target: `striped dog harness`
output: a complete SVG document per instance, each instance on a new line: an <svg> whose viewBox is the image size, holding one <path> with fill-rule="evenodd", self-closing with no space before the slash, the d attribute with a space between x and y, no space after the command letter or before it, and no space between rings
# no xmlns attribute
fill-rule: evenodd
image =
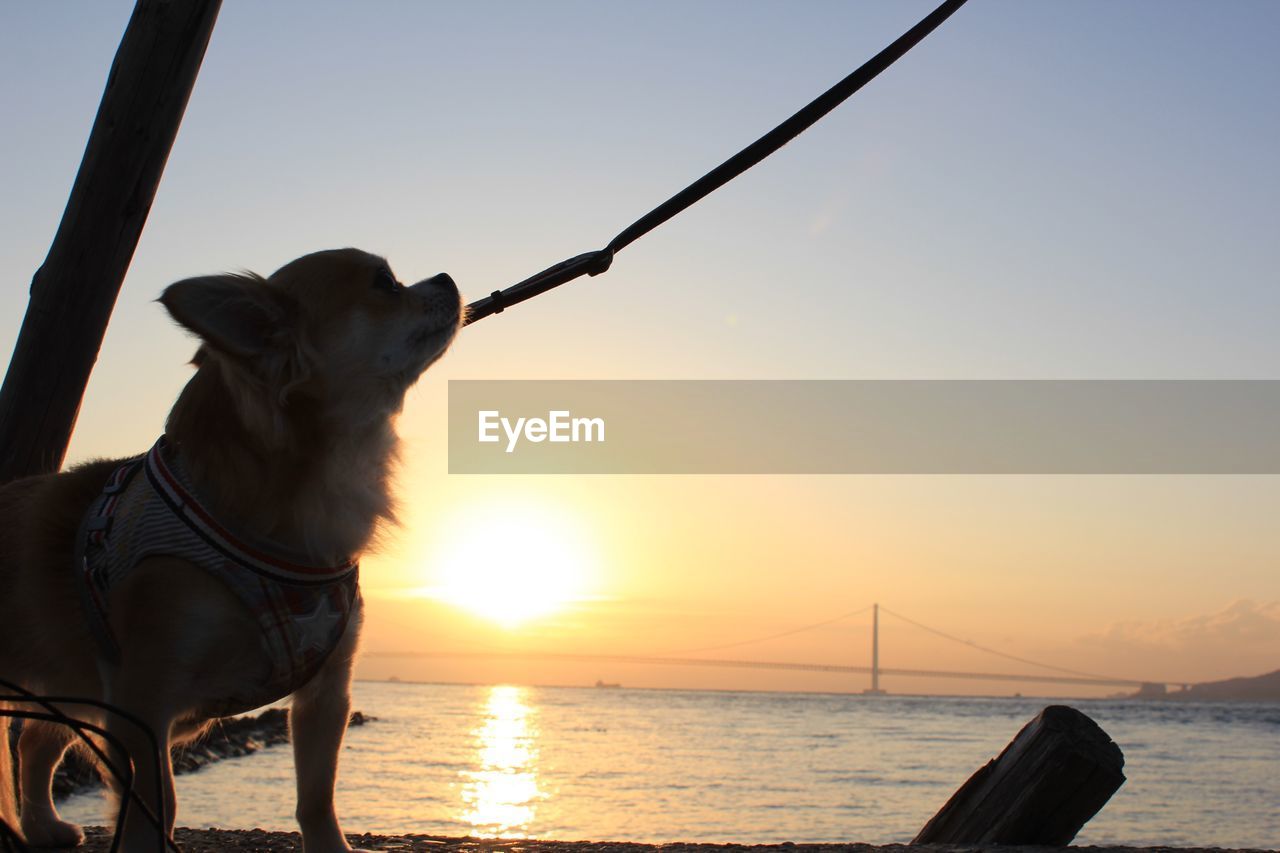
<svg viewBox="0 0 1280 853"><path fill-rule="evenodd" d="M120 649L109 623L108 594L145 558L157 556L177 557L198 566L225 584L241 600L259 624L261 645L271 665L268 680L212 709L205 709L212 717L240 713L286 697L310 680L339 642L358 599L358 566L354 560L335 567L318 567L273 545L253 543L223 527L197 498L176 451L162 436L147 454L128 460L116 468L85 516L77 540L76 573L89 622L107 662L120 662Z"/></svg>

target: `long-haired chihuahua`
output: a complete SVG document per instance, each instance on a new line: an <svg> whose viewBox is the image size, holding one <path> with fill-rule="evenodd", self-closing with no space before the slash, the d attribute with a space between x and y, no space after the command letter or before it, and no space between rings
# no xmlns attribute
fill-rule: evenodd
<svg viewBox="0 0 1280 853"><path fill-rule="evenodd" d="M173 828L175 805L168 747L192 739L213 719L292 696L290 719L297 778L297 817L308 853L351 850L340 829L333 802L339 749L350 713L349 684L362 616L356 564L381 522L393 517L389 481L397 444L393 423L409 386L449 347L464 313L457 288L446 274L402 286L384 259L351 248L304 255L270 276L220 275L181 280L167 288L159 300L177 322L200 337L194 373L169 414L162 436L149 451L132 459L93 461L63 473L27 478L0 487L0 675L41 694L100 699L136 716L153 730L162 747L158 768L145 733L116 716L67 705L67 714L105 726L137 764L134 790ZM51 777L73 734L56 724L26 721L17 743L17 789L8 742L8 719L0 716L0 816L35 846L73 846L84 838L79 827L60 819L51 800ZM130 853L157 850L157 828L134 808L120 831Z"/></svg>

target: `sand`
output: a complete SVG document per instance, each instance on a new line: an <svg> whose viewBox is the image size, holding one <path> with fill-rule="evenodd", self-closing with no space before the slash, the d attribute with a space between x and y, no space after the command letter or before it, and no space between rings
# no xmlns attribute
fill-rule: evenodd
<svg viewBox="0 0 1280 853"><path fill-rule="evenodd" d="M822 844L735 845L678 843L660 845L608 842L566 842L535 840L501 840L414 835L388 836L366 834L348 837L354 846L377 851L436 851L440 853L920 853L924 851L945 851L949 853L1015 853L1063 848L1007 847L973 845L957 846L931 845L916 847L906 845ZM217 853L221 851L301 851L299 834L256 830L205 830L177 829L176 838L184 853ZM1116 847L1074 847L1065 849L1098 853L1207 853L1228 853L1220 848ZM91 827L85 846L75 849L87 853L104 853L109 849L110 835L103 829ZM1239 853L1263 853L1259 851L1235 851Z"/></svg>

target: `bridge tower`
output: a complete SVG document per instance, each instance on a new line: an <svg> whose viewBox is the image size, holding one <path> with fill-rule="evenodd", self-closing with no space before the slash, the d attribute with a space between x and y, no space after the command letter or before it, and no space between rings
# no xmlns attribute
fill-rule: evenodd
<svg viewBox="0 0 1280 853"><path fill-rule="evenodd" d="M879 658L878 628L879 620L879 606L877 602L873 606L872 645L871 686L863 691L864 695L885 695L886 691L880 688L879 679L880 675Z"/></svg>

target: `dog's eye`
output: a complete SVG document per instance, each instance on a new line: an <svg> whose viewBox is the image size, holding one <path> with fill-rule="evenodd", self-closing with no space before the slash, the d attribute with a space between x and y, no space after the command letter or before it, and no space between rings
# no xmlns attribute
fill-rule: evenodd
<svg viewBox="0 0 1280 853"><path fill-rule="evenodd" d="M393 276L389 269L384 268L377 273L373 285L374 289L382 290L392 293L398 293L403 287Z"/></svg>

